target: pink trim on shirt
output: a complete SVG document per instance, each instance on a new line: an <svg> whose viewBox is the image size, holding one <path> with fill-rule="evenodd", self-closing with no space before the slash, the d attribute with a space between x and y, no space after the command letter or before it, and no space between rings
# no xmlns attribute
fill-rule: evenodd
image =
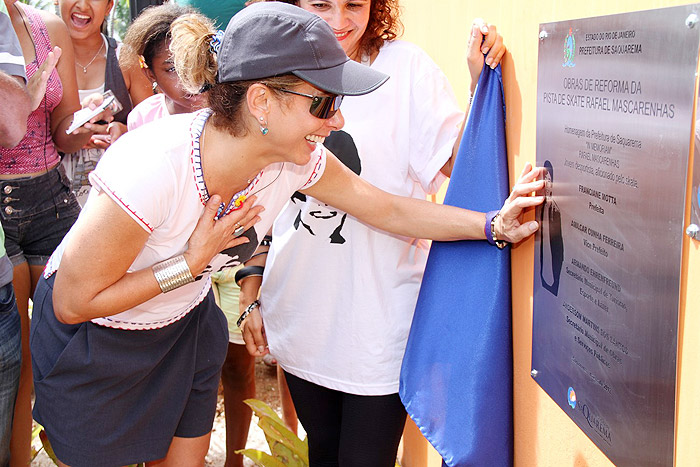
<svg viewBox="0 0 700 467"><path fill-rule="evenodd" d="M107 192L113 200L117 201L120 205L145 227L152 233L154 229L142 216L138 215L134 209L117 195L112 189L107 186L103 179L100 178L94 170L90 175L91 180L93 178L99 180L99 188ZM95 185L94 181L91 185Z"/></svg>
<svg viewBox="0 0 700 467"><path fill-rule="evenodd" d="M93 324L116 329L136 331L160 329L180 320L187 315L197 306L203 302L209 291L207 288L206 293L202 293L192 305L192 306L177 315L164 320L149 322L136 322L119 320L109 317L105 317L99 318L100 323L93 320ZM135 330L134 325L139 328ZM123 323L122 327L118 324ZM124 327L125 326L133 326L131 327Z"/></svg>
<svg viewBox="0 0 700 467"><path fill-rule="evenodd" d="M319 151L319 155L315 166L309 178L304 184L301 189L307 188L312 181L319 175L319 171L321 167L323 164L323 151Z"/></svg>

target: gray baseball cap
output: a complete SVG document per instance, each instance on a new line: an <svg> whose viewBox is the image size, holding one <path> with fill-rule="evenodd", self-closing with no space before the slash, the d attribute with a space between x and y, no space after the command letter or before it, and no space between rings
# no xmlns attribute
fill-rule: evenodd
<svg viewBox="0 0 700 467"><path fill-rule="evenodd" d="M259 2L246 7L231 19L226 29L218 55L218 82L222 83L267 78L285 74L292 74L327 92L340 95L363 95L375 90L390 77L385 74L349 59L338 42L330 26L320 17L294 5L278 2Z"/></svg>

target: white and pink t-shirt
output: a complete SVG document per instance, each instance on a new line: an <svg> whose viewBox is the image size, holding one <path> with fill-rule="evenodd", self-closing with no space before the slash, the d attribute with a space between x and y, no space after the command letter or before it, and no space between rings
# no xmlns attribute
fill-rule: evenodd
<svg viewBox="0 0 700 467"><path fill-rule="evenodd" d="M88 201L102 191L109 195L136 223L150 234L147 242L128 270L133 271L149 268L156 263L183 253L209 198L203 178L199 145L204 124L211 114L209 108L198 112L166 117L126 134L109 148L89 178L93 187ZM220 252L194 282L167 293L159 295L127 311L109 317L93 319L94 323L115 328L141 330L163 327L181 318L204 299L210 288L210 273L236 266L249 258L272 225L274 219L294 192L312 186L321 176L325 168L326 150L320 143L307 165L300 166L290 163L277 163L267 166L245 189L234 196L222 215L237 209L233 202L240 196L257 195L257 204L265 206L260 222L244 233L251 242ZM58 269L65 246L71 237L70 231L48 262L44 275L48 277Z"/></svg>
<svg viewBox="0 0 700 467"><path fill-rule="evenodd" d="M155 121L170 115L165 102L165 95L161 93L149 97L137 105L129 114L127 118L127 128L129 132L147 123Z"/></svg>

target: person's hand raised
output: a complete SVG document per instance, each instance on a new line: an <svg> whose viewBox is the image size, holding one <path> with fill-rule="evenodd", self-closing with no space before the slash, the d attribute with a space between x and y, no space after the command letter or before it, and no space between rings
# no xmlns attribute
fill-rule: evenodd
<svg viewBox="0 0 700 467"><path fill-rule="evenodd" d="M55 68L62 53L61 47L55 46L52 51L48 54L47 58L27 82L27 91L30 97L31 103L31 110L33 111L37 109L43 100L46 92L46 88L49 77Z"/></svg>
<svg viewBox="0 0 700 467"><path fill-rule="evenodd" d="M467 53L467 60L471 78L471 92L473 93L478 82L480 74L485 64L493 69L500 63L506 51L502 36L496 31L496 26L487 24L482 18L476 18L472 24Z"/></svg>

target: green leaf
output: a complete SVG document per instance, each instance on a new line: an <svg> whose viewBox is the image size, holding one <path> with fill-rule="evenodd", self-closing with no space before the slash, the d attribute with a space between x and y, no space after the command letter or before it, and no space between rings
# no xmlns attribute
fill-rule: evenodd
<svg viewBox="0 0 700 467"><path fill-rule="evenodd" d="M261 418L258 424L264 432L272 451L276 444L281 444L287 447L297 458L302 459L308 466L308 447L306 443L302 441L292 432L283 425L280 431L280 425L269 418Z"/></svg>
<svg viewBox="0 0 700 467"><path fill-rule="evenodd" d="M271 445L271 450L272 454L276 459L280 459L286 467L308 467L308 461L295 454L289 447L281 443L276 443L273 445Z"/></svg>
<svg viewBox="0 0 700 467"><path fill-rule="evenodd" d="M235 454L241 454L249 458L255 462L257 466L268 467L288 467L281 460L277 459L266 453L258 450L252 449L246 449L242 450L237 450Z"/></svg>
<svg viewBox="0 0 700 467"><path fill-rule="evenodd" d="M286 427L284 423L273 409L263 402L255 399L248 399L244 401L255 413L259 418L258 424L264 432L271 452L274 457L282 460L284 464L290 467L305 467L309 465L308 456L308 444L306 440L302 441L299 437Z"/></svg>
<svg viewBox="0 0 700 467"><path fill-rule="evenodd" d="M259 418L263 418L265 416L278 420L281 424L282 421L274 410L268 405L264 402L260 400L254 399L247 399L242 401L249 406L255 413Z"/></svg>
<svg viewBox="0 0 700 467"><path fill-rule="evenodd" d="M58 460L53 450L50 442L44 430L41 429L39 436L45 451L49 458L58 466Z"/></svg>
<svg viewBox="0 0 700 467"><path fill-rule="evenodd" d="M31 449L30 460L34 460L39 453L43 448L43 447L37 450L34 446L34 441L39 435L43 427L35 422L34 421L31 436L32 442Z"/></svg>

